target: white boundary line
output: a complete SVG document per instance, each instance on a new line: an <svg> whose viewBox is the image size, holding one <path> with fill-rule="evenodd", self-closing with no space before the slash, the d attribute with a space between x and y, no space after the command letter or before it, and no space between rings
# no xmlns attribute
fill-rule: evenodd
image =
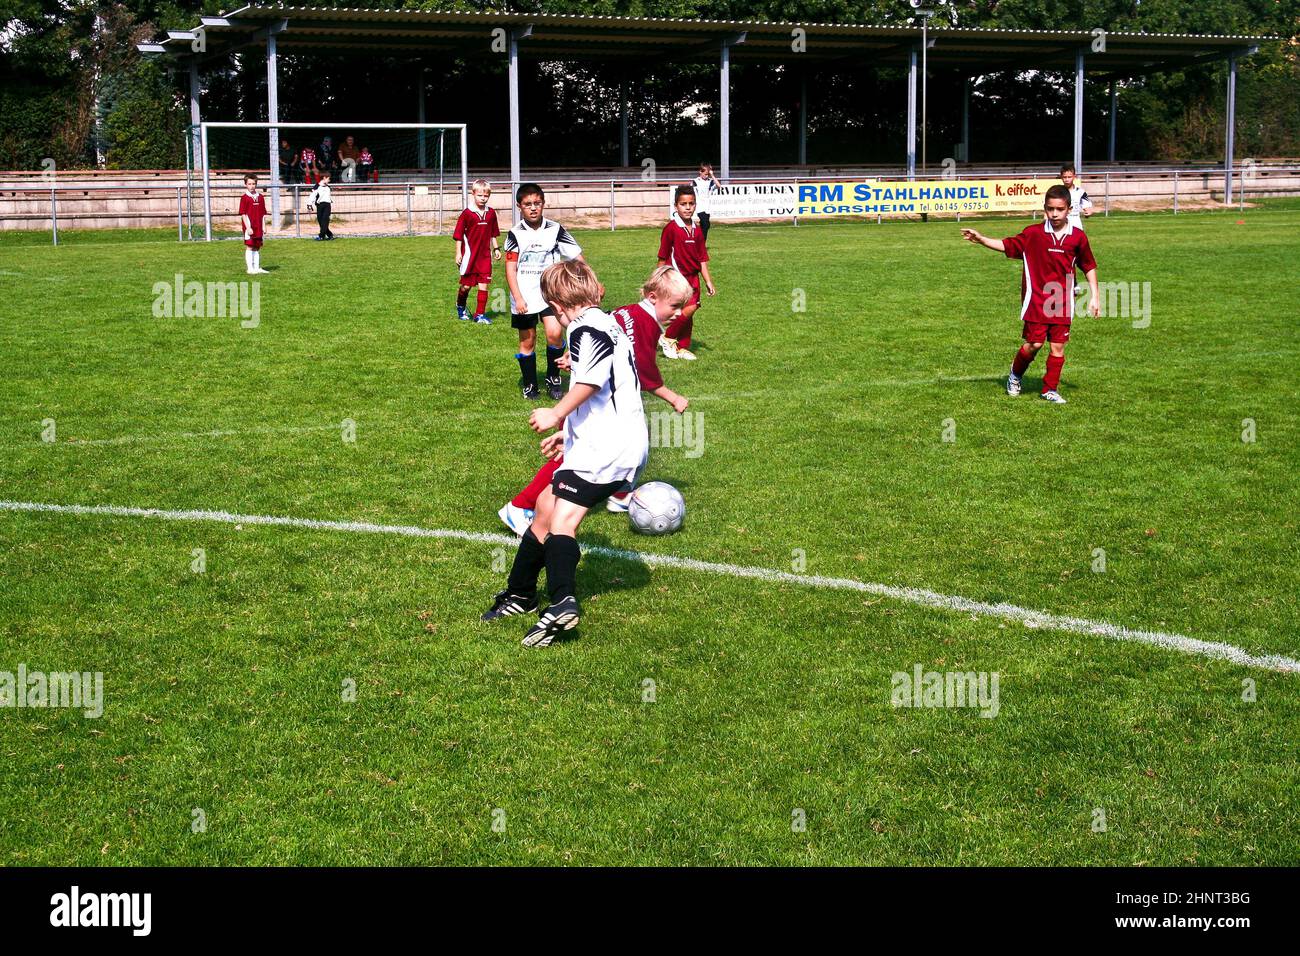
<svg viewBox="0 0 1300 956"><path fill-rule="evenodd" d="M1300 674L1300 661L1280 655L1257 656L1228 643L1206 641L1174 633L1133 629L1110 623L1048 613L1004 603L992 604L923 589L899 587L844 578L797 574L758 567L709 562L671 555L660 555L600 546L587 546L583 553L642 563L651 568L658 566L817 588L858 591L924 607L1021 622L1028 627L1100 636L1108 639L1140 643L1260 669ZM0 511L50 513L89 516L138 517L180 521L212 522L458 540L479 543L515 545L518 539L511 535L352 521L334 521L205 510L173 510L111 506L88 506L0 500Z"/></svg>

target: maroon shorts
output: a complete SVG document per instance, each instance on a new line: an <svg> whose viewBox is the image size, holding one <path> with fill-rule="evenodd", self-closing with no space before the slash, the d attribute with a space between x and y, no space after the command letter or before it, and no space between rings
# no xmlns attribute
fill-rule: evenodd
<svg viewBox="0 0 1300 956"><path fill-rule="evenodd" d="M470 270L460 276L459 281L459 285L467 287L490 283L491 279L491 269L485 271L479 270Z"/></svg>
<svg viewBox="0 0 1300 956"><path fill-rule="evenodd" d="M701 284L700 277L697 275L693 277L686 277L688 282L692 288L692 296L685 305L694 305L699 306L701 302Z"/></svg>
<svg viewBox="0 0 1300 956"><path fill-rule="evenodd" d="M255 234L250 238L246 238L243 243L249 248L259 251L263 244L263 235L259 234Z"/></svg>
<svg viewBox="0 0 1300 956"><path fill-rule="evenodd" d="M1025 321L1023 325L1023 339L1027 342L1039 342L1064 343L1068 342L1070 333L1070 326L1066 324Z"/></svg>

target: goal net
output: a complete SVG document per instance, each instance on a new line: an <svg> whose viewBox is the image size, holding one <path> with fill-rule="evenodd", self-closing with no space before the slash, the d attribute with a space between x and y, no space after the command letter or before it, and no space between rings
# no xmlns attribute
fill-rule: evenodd
<svg viewBox="0 0 1300 956"><path fill-rule="evenodd" d="M465 124L283 123L206 122L190 128L187 138L187 218L189 239L231 238L239 234L238 205L245 173L253 173L267 198L268 236L311 236L317 232L316 216L306 208L323 170L331 171L331 231L341 235L439 234L449 230L468 201L467 133Z"/></svg>

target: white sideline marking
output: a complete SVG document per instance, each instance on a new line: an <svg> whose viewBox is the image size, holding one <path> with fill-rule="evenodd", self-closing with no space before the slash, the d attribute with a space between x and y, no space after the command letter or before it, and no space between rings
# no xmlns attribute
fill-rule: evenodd
<svg viewBox="0 0 1300 956"><path fill-rule="evenodd" d="M1280 655L1256 656L1228 643L1206 641L1174 633L1131 629L1120 625L1028 609L1006 603L992 604L923 589L899 587L845 578L795 574L766 568L710 562L670 555L659 555L601 546L586 546L584 553L643 563L650 567L659 566L818 588L849 590L872 594L914 605L1021 622L1030 628L1043 628L1145 644L1255 668L1300 674L1300 661ZM0 511L155 518L165 520L213 522L459 540L471 542L515 545L518 539L512 535L353 521L334 521L201 510L171 510L114 506L86 506L0 500Z"/></svg>

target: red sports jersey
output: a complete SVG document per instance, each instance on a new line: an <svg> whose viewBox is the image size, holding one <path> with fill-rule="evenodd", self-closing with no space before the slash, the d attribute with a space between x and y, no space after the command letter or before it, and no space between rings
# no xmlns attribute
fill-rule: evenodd
<svg viewBox="0 0 1300 956"><path fill-rule="evenodd" d="M611 313L632 341L640 388L645 391L653 391L665 385L657 364L658 342L663 330L644 300L638 303L621 307Z"/></svg>
<svg viewBox="0 0 1300 956"><path fill-rule="evenodd" d="M239 205L239 215L248 217L251 227L252 237L257 238L263 235L264 220L267 214L265 199L263 193L252 197L246 192L241 195ZM242 221L240 227L242 232L243 228Z"/></svg>
<svg viewBox="0 0 1300 956"><path fill-rule="evenodd" d="M462 276L490 277L492 270L491 240L500 235L496 211L489 206L481 215L475 206L461 212L454 228L453 237L460 245L462 254L460 268Z"/></svg>
<svg viewBox="0 0 1300 956"><path fill-rule="evenodd" d="M1041 225L1035 224L1028 226L1017 235L1003 239L1005 256L1023 260L1021 319L1026 322L1065 325L1070 325L1074 308L1074 278L1076 266L1087 272L1097 267L1084 230L1067 225L1060 237L1056 237L1048 220Z"/></svg>
<svg viewBox="0 0 1300 956"><path fill-rule="evenodd" d="M685 277L694 287L698 288L701 265L709 259L703 234L699 228L684 222L675 211L670 221L664 226L661 236L658 258L670 264Z"/></svg>

